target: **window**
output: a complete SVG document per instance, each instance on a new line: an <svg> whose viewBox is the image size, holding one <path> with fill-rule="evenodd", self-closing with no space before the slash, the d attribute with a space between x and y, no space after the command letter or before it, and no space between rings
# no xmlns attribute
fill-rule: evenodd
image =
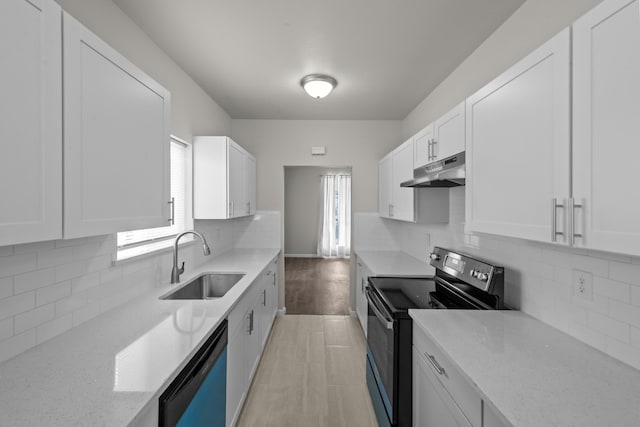
<svg viewBox="0 0 640 427"><path fill-rule="evenodd" d="M192 228L193 222L191 208L191 172L192 154L191 145L173 136L170 141L170 164L171 196L174 202L173 211L174 221L172 225L156 228L128 231L117 233L117 259L120 260L148 253L172 246L174 237L181 232ZM190 235L183 238L188 242Z"/></svg>

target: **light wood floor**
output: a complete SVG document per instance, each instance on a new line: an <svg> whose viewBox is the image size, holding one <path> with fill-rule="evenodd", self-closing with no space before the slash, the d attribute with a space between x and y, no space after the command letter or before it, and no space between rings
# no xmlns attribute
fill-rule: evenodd
<svg viewBox="0 0 640 427"><path fill-rule="evenodd" d="M348 259L299 258L287 257L285 261L285 306L288 314L324 314L349 315L349 288L350 276Z"/></svg>
<svg viewBox="0 0 640 427"><path fill-rule="evenodd" d="M364 335L356 318L347 316L287 315L277 318L237 425L241 427L266 426L291 427L378 427L366 385L365 372L366 343Z"/></svg>

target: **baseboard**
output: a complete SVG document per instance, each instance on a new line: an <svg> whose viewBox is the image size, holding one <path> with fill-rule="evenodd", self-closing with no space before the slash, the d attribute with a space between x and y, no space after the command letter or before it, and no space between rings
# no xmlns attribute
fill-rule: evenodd
<svg viewBox="0 0 640 427"><path fill-rule="evenodd" d="M322 258L316 254L289 254L285 253L284 257L297 258Z"/></svg>
<svg viewBox="0 0 640 427"><path fill-rule="evenodd" d="M353 317L357 317L357 312L351 309L350 310L350 316Z"/></svg>
<svg viewBox="0 0 640 427"><path fill-rule="evenodd" d="M277 312L277 316L280 317L284 316L286 313L286 307L285 307L281 309L278 309Z"/></svg>

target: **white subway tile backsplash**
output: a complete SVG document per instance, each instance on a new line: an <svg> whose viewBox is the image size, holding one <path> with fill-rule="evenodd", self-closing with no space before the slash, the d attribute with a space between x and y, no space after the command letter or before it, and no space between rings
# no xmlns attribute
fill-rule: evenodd
<svg viewBox="0 0 640 427"><path fill-rule="evenodd" d="M0 277L5 277L12 276L35 270L36 266L36 256L35 252L30 254L23 254L4 257L0 257Z"/></svg>
<svg viewBox="0 0 640 427"><path fill-rule="evenodd" d="M623 342L630 343L630 328L629 324L612 318L593 311L588 313L588 326L597 331Z"/></svg>
<svg viewBox="0 0 640 427"><path fill-rule="evenodd" d="M49 322L45 323L41 325L36 328L37 336L37 343L41 343L50 339L72 328L72 315L68 313L68 315L61 317L55 319Z"/></svg>
<svg viewBox="0 0 640 427"><path fill-rule="evenodd" d="M6 257L14 255L14 246L2 246L4 247L0 247L0 257Z"/></svg>
<svg viewBox="0 0 640 427"><path fill-rule="evenodd" d="M640 285L640 265L634 264L623 263L615 262L610 262L610 272L609 277L612 279L623 282L636 285Z"/></svg>
<svg viewBox="0 0 640 427"><path fill-rule="evenodd" d="M13 277L8 277L4 278L0 278L0 300L4 298L6 298L12 295L13 295Z"/></svg>
<svg viewBox="0 0 640 427"><path fill-rule="evenodd" d="M14 252L16 255L20 254L31 253L35 253L41 251L55 249L55 241L45 241L43 242L36 242L17 245L14 246Z"/></svg>
<svg viewBox="0 0 640 427"><path fill-rule="evenodd" d="M0 320L0 345L2 345L2 341L11 337L15 334L13 333L14 327L14 318L10 317L3 320Z"/></svg>
<svg viewBox="0 0 640 427"><path fill-rule="evenodd" d="M56 272L55 268L47 268L49 269L38 270L14 276L14 294L18 294L47 286L56 282Z"/></svg>
<svg viewBox="0 0 640 427"><path fill-rule="evenodd" d="M615 281L596 276L593 277L594 293L619 301L626 303L630 303L631 294L630 285L625 283Z"/></svg>
<svg viewBox="0 0 640 427"><path fill-rule="evenodd" d="M631 304L635 306L640 306L640 286L631 286Z"/></svg>
<svg viewBox="0 0 640 427"><path fill-rule="evenodd" d="M56 316L60 317L73 312L81 308L87 304L87 298L85 294L73 295L69 297L61 299L55 303Z"/></svg>
<svg viewBox="0 0 640 427"><path fill-rule="evenodd" d="M609 263L608 261L589 256L579 255L574 255L571 265L572 265L574 269L577 269L592 273L594 276L607 277L609 273Z"/></svg>
<svg viewBox="0 0 640 427"><path fill-rule="evenodd" d="M56 282L60 282L71 279L79 277L86 274L87 270L86 261L82 260L77 261L57 266L55 275L56 279Z"/></svg>
<svg viewBox="0 0 640 427"><path fill-rule="evenodd" d="M40 269L50 267L55 267L55 266L74 261L72 247L63 247L50 250L42 251L37 252L37 267Z"/></svg>
<svg viewBox="0 0 640 427"><path fill-rule="evenodd" d="M640 307L631 306L631 305L612 300L610 303L610 313L611 317L620 321L625 322L636 327L640 327Z"/></svg>
<svg viewBox="0 0 640 427"><path fill-rule="evenodd" d="M88 274L78 278L72 279L71 284L72 290L72 294L78 294L87 290L100 284L100 275L99 271L94 273Z"/></svg>
<svg viewBox="0 0 640 427"><path fill-rule="evenodd" d="M86 259L102 255L102 241L94 239L87 242L78 246L72 247L72 254L75 259Z"/></svg>
<svg viewBox="0 0 640 427"><path fill-rule="evenodd" d="M36 306L40 306L46 304L52 303L71 295L71 282L72 281L68 280L63 282L52 285L45 287L36 290Z"/></svg>
<svg viewBox="0 0 640 427"><path fill-rule="evenodd" d="M86 259L86 264L87 272L91 273L109 268L112 264L112 258L110 254L106 254Z"/></svg>
<svg viewBox="0 0 640 427"><path fill-rule="evenodd" d="M1 342L0 343L0 362L7 360L19 354L36 345L36 329L31 329L21 334L14 336Z"/></svg>
<svg viewBox="0 0 640 427"><path fill-rule="evenodd" d="M15 322L14 326L15 334L19 334L25 331L36 327L46 322L53 320L55 316L55 306L52 304L48 304L15 316Z"/></svg>
<svg viewBox="0 0 640 427"><path fill-rule="evenodd" d="M28 292L0 300L0 319L4 319L35 308L35 292Z"/></svg>

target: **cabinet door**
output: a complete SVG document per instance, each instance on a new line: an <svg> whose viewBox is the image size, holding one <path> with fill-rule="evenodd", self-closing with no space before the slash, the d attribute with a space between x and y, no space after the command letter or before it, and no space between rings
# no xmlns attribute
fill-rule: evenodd
<svg viewBox="0 0 640 427"><path fill-rule="evenodd" d="M229 218L240 217L246 215L246 187L245 164L245 154L243 149L231 141L228 148L228 190Z"/></svg>
<svg viewBox="0 0 640 427"><path fill-rule="evenodd" d="M254 215L256 210L256 161L255 157L247 153L245 160L246 180L247 209L247 215Z"/></svg>
<svg viewBox="0 0 640 427"><path fill-rule="evenodd" d="M392 154L390 153L379 162L379 216L385 218L391 218L392 190Z"/></svg>
<svg viewBox="0 0 640 427"><path fill-rule="evenodd" d="M413 425L423 427L471 427L471 425L451 397L439 382L431 370L427 365L421 354L414 347L413 352Z"/></svg>
<svg viewBox="0 0 640 427"><path fill-rule="evenodd" d="M113 49L70 16L64 13L64 167L65 200L64 233L65 238L112 233L118 231L165 226L169 220L170 102L169 92L141 71Z"/></svg>
<svg viewBox="0 0 640 427"><path fill-rule="evenodd" d="M566 236L564 221L566 208L551 209L553 198L560 205L565 204L569 194L570 148L570 32L566 29L469 98L466 103L467 140L466 225L470 230L548 242L553 241L552 230L555 223L557 231L565 234L557 236L558 242L565 242Z"/></svg>
<svg viewBox="0 0 640 427"><path fill-rule="evenodd" d="M413 137L414 141L414 169L425 165L432 161L432 145L434 137L434 128L433 124L431 124L420 131Z"/></svg>
<svg viewBox="0 0 640 427"><path fill-rule="evenodd" d="M638 125L640 112L640 21L637 1L621 0L609 0L601 3L574 24L573 77L573 195L576 204L583 205L575 208L575 233L584 236L575 238L575 246L640 255L640 200L637 196L637 184L640 180L640 170L637 165L637 160L640 155L640 129Z"/></svg>
<svg viewBox="0 0 640 427"><path fill-rule="evenodd" d="M0 143L4 152L0 159L0 195L2 202L0 213L0 246L62 238L62 43L60 8L51 0L32 1L20 0L1 0L0 5L0 50L4 56L0 72L0 118Z"/></svg>
<svg viewBox="0 0 640 427"><path fill-rule="evenodd" d="M278 307L278 294L277 271L277 262L273 262L267 274L267 281L269 290L270 306L270 322L273 323L275 316L276 318Z"/></svg>
<svg viewBox="0 0 640 427"><path fill-rule="evenodd" d="M413 179L413 139L410 139L394 150L392 160L392 198L391 217L398 220L411 221L415 221L414 198L414 188L408 188L400 187L401 182Z"/></svg>
<svg viewBox="0 0 640 427"><path fill-rule="evenodd" d="M228 356L227 361L227 383L226 406L226 427L234 425L238 418L242 404L246 397L248 386L249 371L246 364L245 357L247 350L248 324L248 317L244 317L240 326L234 331L230 332L227 347Z"/></svg>
<svg viewBox="0 0 640 427"><path fill-rule="evenodd" d="M465 102L463 102L437 120L434 125L435 139L432 149L434 160L439 160L466 150L465 149Z"/></svg>

